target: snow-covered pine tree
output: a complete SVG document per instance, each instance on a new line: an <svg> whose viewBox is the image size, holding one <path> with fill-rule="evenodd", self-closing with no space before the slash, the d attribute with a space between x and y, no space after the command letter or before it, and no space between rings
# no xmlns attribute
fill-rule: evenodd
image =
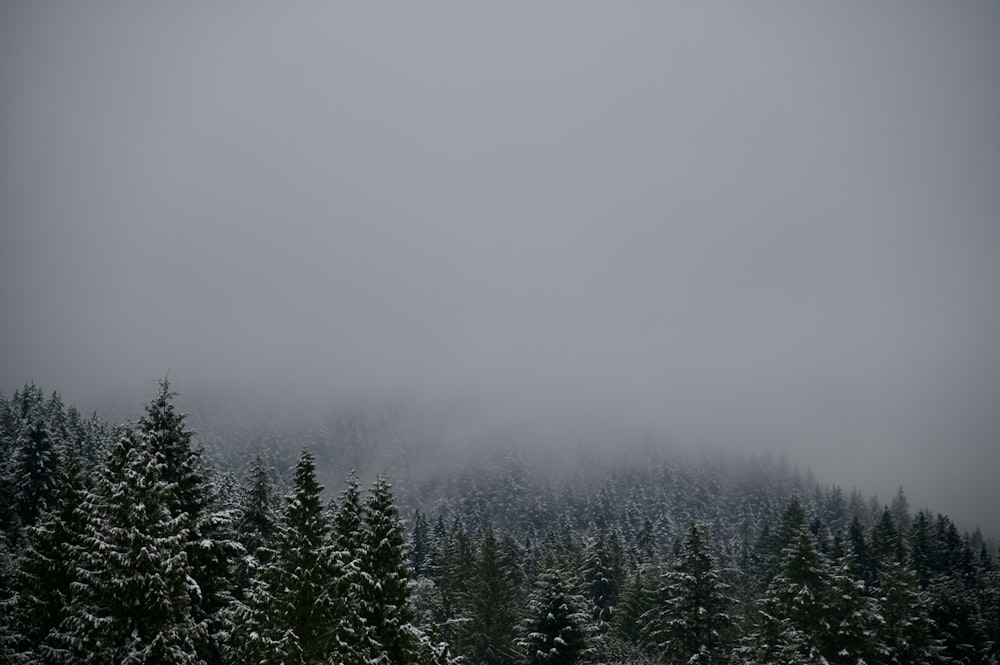
<svg viewBox="0 0 1000 665"><path fill-rule="evenodd" d="M5 541L0 539L0 662L7 663L15 663L14 657L24 641L23 637L19 635L15 627L16 613L16 597L14 593L14 579L16 572ZM4 536L0 531L0 537Z"/></svg>
<svg viewBox="0 0 1000 665"><path fill-rule="evenodd" d="M709 546L707 524L696 524L691 526L684 540L680 557L673 569L664 574L661 586L657 593L657 606L643 615L642 620L648 643L654 652L667 655L669 662L694 662L707 665L726 662L732 642L733 621L729 613L732 602L727 595L728 586L722 580Z"/></svg>
<svg viewBox="0 0 1000 665"><path fill-rule="evenodd" d="M829 564L818 548L815 540L805 523L793 514L791 520L786 519L780 534L781 539L787 543L781 554L777 575L771 581L763 598L758 628L748 639L755 662L763 663L778 662L790 665L827 663L830 654L825 652L830 642L831 627L829 614L832 588Z"/></svg>
<svg viewBox="0 0 1000 665"><path fill-rule="evenodd" d="M588 596L594 608L594 614L593 618L599 634L607 634L614 617L614 610L617 603L619 580L616 578L612 560L602 534L587 546L582 574L588 591Z"/></svg>
<svg viewBox="0 0 1000 665"><path fill-rule="evenodd" d="M545 555L528 602L526 619L522 625L522 637L517 641L528 665L572 665L582 661L590 650L592 633L590 608L583 593L583 583L578 577L575 569L559 559L554 552L549 551Z"/></svg>
<svg viewBox="0 0 1000 665"><path fill-rule="evenodd" d="M77 560L90 524L85 509L87 498L80 458L71 447L66 452L61 462L51 509L42 513L35 525L27 529L24 548L19 559L15 584L18 590L16 608L12 623L19 635L18 660L25 663L52 662L58 657L50 651L57 647L56 636L72 604L73 585L77 580Z"/></svg>
<svg viewBox="0 0 1000 665"><path fill-rule="evenodd" d="M417 656L415 636L411 624L414 616L410 602L409 573L406 563L404 528L399 518L390 484L385 477L379 476L374 482L364 505L362 533L361 572L360 582L362 595L361 614L379 648L378 657L393 665L403 665L416 662Z"/></svg>
<svg viewBox="0 0 1000 665"><path fill-rule="evenodd" d="M236 538L242 546L245 553L234 567L234 595L241 597L245 590L249 588L251 579L262 563L266 563L268 552L273 552L274 541L277 530L277 499L270 477L261 457L257 456L252 461L246 475L245 485L239 493L235 530Z"/></svg>
<svg viewBox="0 0 1000 665"><path fill-rule="evenodd" d="M913 519L909 533L909 543L910 561L921 589L926 589L930 583L933 573L932 569L934 555L933 515L927 510L920 510Z"/></svg>
<svg viewBox="0 0 1000 665"><path fill-rule="evenodd" d="M34 525L38 515L52 507L55 490L59 460L56 438L42 409L38 407L30 411L27 417L23 419L14 447L8 480L12 488L14 512L20 529Z"/></svg>
<svg viewBox="0 0 1000 665"><path fill-rule="evenodd" d="M430 532L426 517L422 511L415 509L413 527L408 548L407 560L415 578L425 577L427 573L425 566L427 561L430 545Z"/></svg>
<svg viewBox="0 0 1000 665"><path fill-rule="evenodd" d="M878 663L886 649L878 637L882 622L873 599L865 594L865 586L860 577L853 553L849 547L844 547L844 551L836 561L831 570L830 626L829 643L825 650L832 664L855 665L866 663Z"/></svg>
<svg viewBox="0 0 1000 665"><path fill-rule="evenodd" d="M986 633L975 591L966 587L961 578L947 577L940 577L933 581L927 591L931 601L929 613L934 629L932 634L940 643L943 654L948 662L965 663L988 663L989 637Z"/></svg>
<svg viewBox="0 0 1000 665"><path fill-rule="evenodd" d="M889 560L904 561L906 554L905 542L898 525L887 506L880 514L872 531L871 543L873 556L877 566Z"/></svg>
<svg viewBox="0 0 1000 665"><path fill-rule="evenodd" d="M202 449L193 444L193 433L187 426L186 415L177 411L173 402L175 395L166 378L160 381L158 394L147 405L137 428L149 441L153 451L162 456L164 461L164 479L176 487L169 499L170 515L177 517L186 516L187 538L185 545L194 581L192 607L196 621L203 623L205 640L198 645L199 655L210 665L222 662L221 643L224 639L225 624L221 613L230 601L233 571L230 562L238 559L243 551L232 535L231 515L217 505L210 479L210 471Z"/></svg>
<svg viewBox="0 0 1000 665"><path fill-rule="evenodd" d="M859 518L855 516L848 528L847 547L851 550L858 575L867 586L872 586L876 583L875 560L869 541Z"/></svg>
<svg viewBox="0 0 1000 665"><path fill-rule="evenodd" d="M258 569L244 603L239 607L231 652L232 663L259 663L263 665L318 665L359 662L360 656L354 649L353 623L349 604L354 600L343 593L344 575L331 540L330 526L321 499L322 488L316 480L314 458L305 450L296 465L291 493L287 496L277 533L275 550L266 556L267 563Z"/></svg>
<svg viewBox="0 0 1000 665"><path fill-rule="evenodd" d="M173 516L170 509L176 484L165 479L165 458L155 451L143 433L125 425L109 456L92 502L86 507L91 516L91 531L84 539L73 604L59 634L53 662L79 663L84 665L158 663L174 665L193 665L200 662L195 645L205 638L192 614L191 597L192 580L185 546L189 537L186 515Z"/></svg>
<svg viewBox="0 0 1000 665"><path fill-rule="evenodd" d="M640 645L645 640L641 629L643 616L655 607L656 601L656 591L658 587L659 568L645 567L636 572L627 582L621 595L610 635L631 645Z"/></svg>
<svg viewBox="0 0 1000 665"><path fill-rule="evenodd" d="M354 558L360 560L363 554L364 545L362 537L363 511L359 481L353 469L345 480L345 488L341 494L334 520L334 538L337 549L348 553Z"/></svg>
<svg viewBox="0 0 1000 665"><path fill-rule="evenodd" d="M471 612L465 651L470 661L487 665L504 665L514 662L513 642L518 621L518 590L513 582L510 566L500 549L500 544L491 528L484 535L480 544L479 553L470 583L469 597Z"/></svg>
<svg viewBox="0 0 1000 665"><path fill-rule="evenodd" d="M440 515L435 528L435 554L432 568L435 593L432 599L431 616L436 634L454 646L459 657L464 655L464 643L468 634L468 624L471 620L472 608L470 603L471 587L471 571L475 570L476 548L471 536L457 520L450 531L445 525Z"/></svg>
<svg viewBox="0 0 1000 665"><path fill-rule="evenodd" d="M246 484L241 494L240 508L236 526L237 536L247 553L255 557L259 547L272 547L276 531L277 514L276 516L277 501L274 488L268 470L261 457L257 456L253 459L247 472Z"/></svg>
<svg viewBox="0 0 1000 665"><path fill-rule="evenodd" d="M892 559L879 563L878 610L883 622L878 634L885 647L882 661L889 665L932 665L942 662L940 645L935 642L932 633L934 627L929 617L927 607L930 602L925 591L920 591L915 572L903 561Z"/></svg>

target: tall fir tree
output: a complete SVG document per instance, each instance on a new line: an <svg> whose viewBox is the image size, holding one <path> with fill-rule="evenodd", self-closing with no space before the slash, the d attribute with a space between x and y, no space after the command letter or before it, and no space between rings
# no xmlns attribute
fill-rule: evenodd
<svg viewBox="0 0 1000 665"><path fill-rule="evenodd" d="M614 618L614 611L617 603L620 580L617 576L620 572L614 569L615 565L604 538L602 534L587 546L586 556L582 573L587 586L588 596L594 608L594 621L600 634L606 634L609 630Z"/></svg>
<svg viewBox="0 0 1000 665"><path fill-rule="evenodd" d="M177 411L173 401L176 394L170 388L169 382L165 377L159 384L159 392L147 405L138 425L139 431L148 439L153 450L164 459L164 479L175 486L168 505L172 516L185 519L187 526L186 550L194 582L192 601L194 617L203 625L203 641L198 644L199 653L208 665L216 665L222 661L221 643L225 640L225 624L223 612L230 600L233 571L231 563L242 554L242 549L233 537L231 515L216 504L208 466L202 449L193 444L193 433L187 426L187 415Z"/></svg>
<svg viewBox="0 0 1000 665"><path fill-rule="evenodd" d="M781 554L778 573L771 581L762 601L761 618L757 631L749 638L755 663L781 662L790 665L827 662L830 654L826 652L832 627L830 621L831 580L828 562L819 550L812 534L802 520L785 521L782 537L787 543Z"/></svg>
<svg viewBox="0 0 1000 665"><path fill-rule="evenodd" d="M343 591L344 577L331 540L330 526L321 499L322 488L316 479L314 461L311 454L304 450L296 466L291 493L286 497L273 552L267 556L268 563L258 569L244 603L240 607L231 654L233 663L252 662L264 665L312 665L359 662L349 604L351 600Z"/></svg>
<svg viewBox="0 0 1000 665"><path fill-rule="evenodd" d="M733 620L729 613L732 602L727 594L728 586L723 582L714 558L711 553L706 525L695 524L689 530L684 540L680 556L673 570L664 574L662 584L657 593L657 606L643 615L642 622L647 641L654 653L666 655L669 662L695 662L709 665L726 662L733 638Z"/></svg>
<svg viewBox="0 0 1000 665"><path fill-rule="evenodd" d="M348 553L360 563L363 554L364 544L362 539L363 509L359 482L356 474L353 469L348 475L345 481L345 488L341 494L340 499L334 519L334 535L335 543L338 549Z"/></svg>
<svg viewBox="0 0 1000 665"><path fill-rule="evenodd" d="M879 634L884 646L883 662L889 665L935 665L942 662L940 646L933 636L934 627L928 613L929 600L926 593L920 590L918 581L913 571L904 561L890 559L879 565L878 610L883 622Z"/></svg>
<svg viewBox="0 0 1000 665"><path fill-rule="evenodd" d="M91 527L82 547L74 601L58 638L53 660L96 665L100 663L193 665L200 662L195 645L204 639L203 628L193 618L190 589L194 586L185 546L189 536L186 515L172 516L170 506L175 499L176 484L165 479L166 461L141 431L125 426L110 454L90 505Z"/></svg>
<svg viewBox="0 0 1000 665"><path fill-rule="evenodd" d="M469 638L466 642L466 652L470 661L490 665L505 665L513 662L516 655L512 650L518 619L518 591L513 581L511 562L507 561L501 549L500 543L490 528L482 538L477 559L470 583L469 600L471 615L469 626Z"/></svg>
<svg viewBox="0 0 1000 665"><path fill-rule="evenodd" d="M612 627L611 634L617 639L629 644L638 645L645 641L645 636L642 627L642 617L656 607L656 594L658 587L658 569L650 566L641 569L635 573L625 586L621 595Z"/></svg>
<svg viewBox="0 0 1000 665"><path fill-rule="evenodd" d="M51 509L42 513L36 525L28 529L26 541L17 570L16 586L18 590L16 612L13 623L21 640L17 649L20 662L51 662L57 659L57 635L73 602L73 590L78 580L78 560L89 527L88 516L85 510L88 500L79 456L72 447L63 458Z"/></svg>
<svg viewBox="0 0 1000 665"><path fill-rule="evenodd" d="M277 528L277 501L273 484L262 458L259 455L252 460L246 476L245 485L241 494L240 507L236 525L237 536L248 555L258 558L257 552L261 548L269 548L273 546Z"/></svg>
<svg viewBox="0 0 1000 665"><path fill-rule="evenodd" d="M420 578L427 575L427 563L429 552L431 546L429 525L423 512L418 509L414 511L414 518L408 550L407 558L408 564L413 573L413 578Z"/></svg>
<svg viewBox="0 0 1000 665"><path fill-rule="evenodd" d="M34 525L39 514L51 508L55 491L59 461L58 442L43 410L40 406L30 410L27 417L23 419L14 447L8 482L12 487L14 513L19 530Z"/></svg>
<svg viewBox="0 0 1000 665"><path fill-rule="evenodd" d="M878 636L882 626L882 620L874 599L867 595L865 584L860 578L858 568L851 548L845 547L831 569L831 589L829 615L830 631L826 651L830 664L857 665L864 663L878 663L886 648Z"/></svg>
<svg viewBox="0 0 1000 665"><path fill-rule="evenodd" d="M244 486L240 492L235 527L236 537L243 549L244 554L234 567L234 596L241 598L258 568L268 560L268 553L273 552L277 528L277 499L267 469L258 455L250 464Z"/></svg>
<svg viewBox="0 0 1000 665"><path fill-rule="evenodd" d="M394 665L404 665L417 661L416 638L411 623L413 619L409 587L409 571L406 565L404 526L399 518L390 484L385 477L379 476L374 482L364 505L362 533L361 582L362 601L361 608L362 616L379 648L378 658Z"/></svg>
<svg viewBox="0 0 1000 665"><path fill-rule="evenodd" d="M583 585L572 565L568 565L550 550L545 556L527 604L527 615L522 627L522 636L518 643L523 652L526 665L573 665L582 661L591 650L591 612L583 592Z"/></svg>

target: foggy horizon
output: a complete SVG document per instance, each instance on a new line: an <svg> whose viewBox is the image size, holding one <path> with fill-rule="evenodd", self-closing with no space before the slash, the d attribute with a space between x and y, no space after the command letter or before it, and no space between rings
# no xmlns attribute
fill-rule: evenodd
<svg viewBox="0 0 1000 665"><path fill-rule="evenodd" d="M788 3L719 7L558 3L534 6L435 3L390 7L218 3L204 7L11 2L0 8L0 386L6 396L28 381L87 410L115 403L141 408L165 373L182 396L208 390L241 399L322 407L339 399L405 397L434 410L467 399L488 418L557 432L590 421L595 431L645 432L681 448L787 452L790 462L828 482L888 499L902 485L914 509L927 506L1000 537L1000 297L1000 78L1000 9L986 5L805 6Z"/></svg>

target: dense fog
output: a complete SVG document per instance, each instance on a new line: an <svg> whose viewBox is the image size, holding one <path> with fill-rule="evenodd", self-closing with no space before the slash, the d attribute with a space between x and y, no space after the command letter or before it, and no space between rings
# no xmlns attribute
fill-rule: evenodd
<svg viewBox="0 0 1000 665"><path fill-rule="evenodd" d="M1000 352L1000 130L1000 12L995 6L615 5L605 3L346 5L55 3L7 2L0 11L0 388L6 395L30 381L86 409L140 410L166 372L183 397L212 393L235 401L322 409L339 400L402 400L434 414L465 414L452 437L461 446L470 420L532 432L537 441L651 441L687 448L783 451L822 479L889 498L903 485L915 508L930 505L964 525L1000 535Z"/></svg>

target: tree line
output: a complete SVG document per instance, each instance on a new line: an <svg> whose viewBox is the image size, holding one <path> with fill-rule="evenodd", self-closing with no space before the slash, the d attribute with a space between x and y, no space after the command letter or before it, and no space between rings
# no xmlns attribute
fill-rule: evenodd
<svg viewBox="0 0 1000 665"><path fill-rule="evenodd" d="M948 517L922 510L911 516L902 490L889 506L843 498L838 488L811 492L801 483L781 481L746 489L737 509L711 510L712 474L695 481L687 470L653 471L653 486L673 503L665 511L637 470L593 485L576 478L579 495L561 499L549 488L526 481L515 463L435 483L436 504L411 506L405 526L393 488L379 475L364 493L355 473L348 474L339 497L326 502L312 453L300 451L283 482L271 464L256 456L240 479L212 467L164 380L138 420L113 428L96 416L87 418L31 385L0 401L0 558L0 661L15 663L481 663L487 665L553 663L997 663L1000 659L1000 576L993 547L978 534L962 534ZM760 507L781 504L773 517Z"/></svg>

